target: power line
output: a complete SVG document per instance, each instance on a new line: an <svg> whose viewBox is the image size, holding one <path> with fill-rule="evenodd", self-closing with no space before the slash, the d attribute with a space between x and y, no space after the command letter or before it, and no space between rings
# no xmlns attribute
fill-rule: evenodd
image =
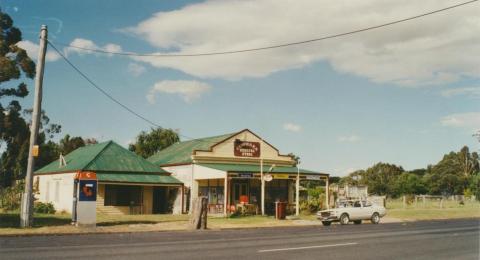
<svg viewBox="0 0 480 260"><path fill-rule="evenodd" d="M67 64L68 64L79 74L86 80L90 83L90 85L97 89L99 91L105 96L109 99L129 112L142 120L153 126L162 129L166 129L142 115L136 112L132 109L115 98L99 86L84 73L76 66L61 52L56 48L54 44L47 40L49 45L64 59ZM184 135L178 134L179 136L195 140L196 138L189 137Z"/></svg>
<svg viewBox="0 0 480 260"><path fill-rule="evenodd" d="M187 57L208 56L232 54L259 51L279 48L310 43L345 36L380 28L416 19L438 13L476 2L479 0L473 0L471 1L465 2L429 12L414 16L378 25L365 28L337 34L301 41L287 43L255 48L225 51L201 53L181 54L170 54L148 53L122 52L106 51L106 50L81 47L59 42L56 42L56 44L65 46L69 48L73 48L88 51L113 55L132 56L157 57Z"/></svg>

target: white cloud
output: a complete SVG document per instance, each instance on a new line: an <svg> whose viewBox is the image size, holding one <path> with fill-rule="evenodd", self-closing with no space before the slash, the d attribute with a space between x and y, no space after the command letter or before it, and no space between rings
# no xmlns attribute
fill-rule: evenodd
<svg viewBox="0 0 480 260"><path fill-rule="evenodd" d="M340 136L336 139L340 142L356 142L360 140L360 139L361 138L356 135L347 135L345 136Z"/></svg>
<svg viewBox="0 0 480 260"><path fill-rule="evenodd" d="M28 56L33 60L37 61L39 49L39 45L27 40L28 41L21 41L17 43L17 47L18 46L26 51ZM47 53L45 57L45 60L51 62L56 61L56 60L60 59L60 55L54 51L48 51L48 49L47 48Z"/></svg>
<svg viewBox="0 0 480 260"><path fill-rule="evenodd" d="M441 91L441 95L445 97L451 97L455 96L464 95L474 98L479 98L480 96L480 87L463 87L465 88L448 89Z"/></svg>
<svg viewBox="0 0 480 260"><path fill-rule="evenodd" d="M146 72L146 68L143 66L137 63L129 63L128 67L128 71L134 76L137 77L141 75Z"/></svg>
<svg viewBox="0 0 480 260"><path fill-rule="evenodd" d="M292 123L285 123L283 126L284 130L294 132L299 132L303 129L302 128L300 125Z"/></svg>
<svg viewBox="0 0 480 260"><path fill-rule="evenodd" d="M419 19L367 32L309 44L257 52L215 56L174 58L156 57L134 57L135 60L149 63L160 68L173 68L203 78L224 78L233 80L248 77L263 77L275 72L304 66L323 60L329 62L337 71L365 77L376 82L384 82L407 86L442 84L455 81L464 76L478 78L480 74L478 63L480 34L480 24L478 16L480 5L473 4ZM363 1L291 0L287 1L267 0L243 1L226 0L201 2L168 12L159 12L135 26L122 30L142 38L163 53L170 51L177 54L211 52L245 49L298 41L360 29L420 14L454 4L451 0L399 1L367 0Z"/></svg>
<svg viewBox="0 0 480 260"><path fill-rule="evenodd" d="M190 103L196 99L200 98L202 94L203 94L211 89L211 86L205 83L197 81L179 80L173 81L169 80L165 80L156 83L150 90L146 97L151 104L155 103L155 97L156 93L178 94L182 97L185 102Z"/></svg>
<svg viewBox="0 0 480 260"><path fill-rule="evenodd" d="M92 41L92 40L81 38L76 38L69 44L72 46L83 48L85 49L83 49L68 47L67 46L64 50L66 54L75 53L82 55L83 54L93 54L100 55L97 53L95 53L89 50L84 50L87 49L95 49L112 52L121 52L122 50L121 46L117 45L118 44L109 43L103 46L104 47L99 46ZM107 54L107 56L112 56L112 54Z"/></svg>
<svg viewBox="0 0 480 260"><path fill-rule="evenodd" d="M467 113L461 113L453 114L446 116L441 119L441 124L444 126L455 127L473 129L480 129L480 112L469 112Z"/></svg>

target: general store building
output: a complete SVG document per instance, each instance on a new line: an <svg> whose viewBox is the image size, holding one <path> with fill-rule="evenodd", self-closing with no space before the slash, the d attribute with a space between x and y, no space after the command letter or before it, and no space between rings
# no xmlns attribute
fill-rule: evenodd
<svg viewBox="0 0 480 260"><path fill-rule="evenodd" d="M280 153L276 148L248 129L239 132L176 143L147 159L165 170L184 183L184 211L188 211L192 200L200 196L208 196L209 213L227 215L241 208L255 214L273 214L276 201L286 202L288 211L295 212L295 208L298 207L300 183L305 180L320 181L325 184L328 191L328 174L304 169L297 168L295 160L291 157ZM328 194L326 201L328 206Z"/></svg>

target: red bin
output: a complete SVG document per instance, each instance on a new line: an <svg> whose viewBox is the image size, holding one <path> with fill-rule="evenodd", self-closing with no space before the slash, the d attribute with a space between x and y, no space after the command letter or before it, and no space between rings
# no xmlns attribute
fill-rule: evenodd
<svg viewBox="0 0 480 260"><path fill-rule="evenodd" d="M287 202L282 202L278 201L276 202L275 203L275 218L279 220L282 220L286 218L286 210Z"/></svg>

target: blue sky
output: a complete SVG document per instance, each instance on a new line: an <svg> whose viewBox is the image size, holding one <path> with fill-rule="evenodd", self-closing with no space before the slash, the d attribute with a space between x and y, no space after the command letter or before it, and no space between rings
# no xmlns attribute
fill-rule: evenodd
<svg viewBox="0 0 480 260"><path fill-rule="evenodd" d="M366 168L380 161L402 165L407 170L435 163L447 152L460 149L464 144L479 150L478 142L471 135L480 127L480 65L476 57L480 54L479 20L480 4L473 4L430 17L383 29L307 45L255 53L196 58L135 58L87 53L57 45L87 75L115 97L148 118L165 127L177 129L185 136L202 137L223 134L248 128L260 135L284 153L293 152L301 157L302 167L342 175L356 169ZM40 24L48 24L51 42L118 51L173 53L195 53L249 48L313 38L379 24L456 4L461 1L407 1L403 3L389 3L371 0L358 3L339 1L304 1L292 3L266 0L258 1L209 1L205 2L173 1L0 1L0 8L12 16L16 26L23 30L23 46L34 58ZM112 139L126 146L142 130L148 130L150 126L117 106L94 89L53 52L47 56L43 105L52 121L62 125L64 134L94 137L102 141ZM31 95L23 101L24 107L31 107Z"/></svg>

